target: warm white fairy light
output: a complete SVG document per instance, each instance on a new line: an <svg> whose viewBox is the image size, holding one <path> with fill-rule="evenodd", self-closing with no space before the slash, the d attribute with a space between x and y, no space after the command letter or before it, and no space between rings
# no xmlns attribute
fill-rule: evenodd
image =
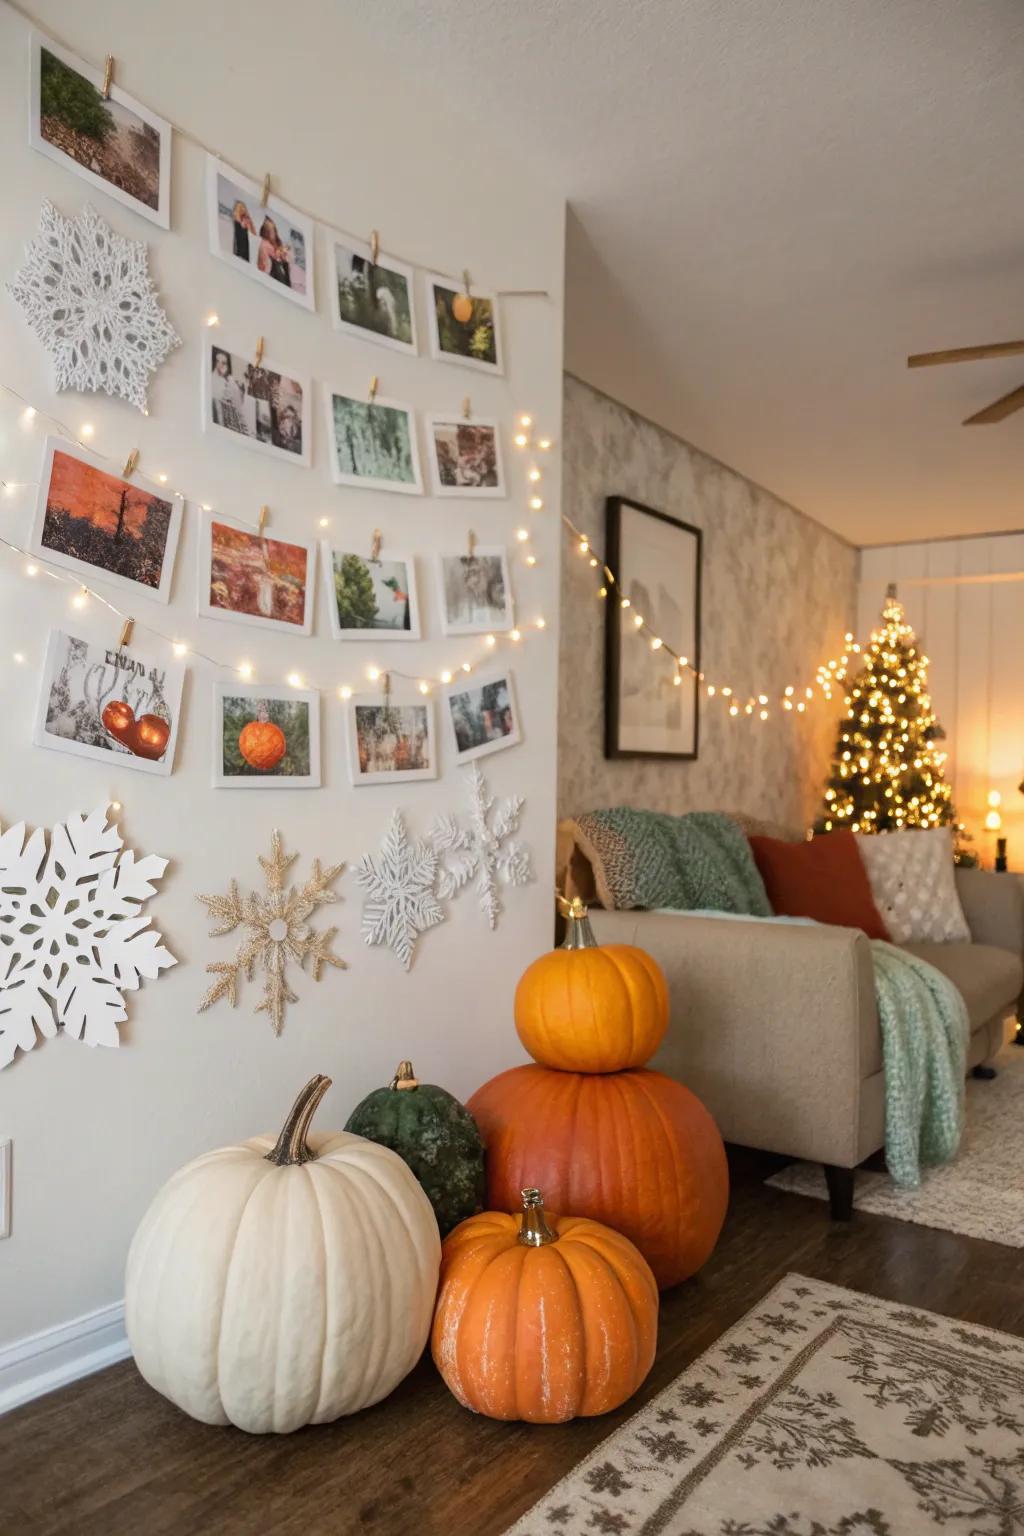
<svg viewBox="0 0 1024 1536"><path fill-rule="evenodd" d="M35 577L39 571L38 565L32 562L28 562L25 567L25 574L30 577Z"/></svg>
<svg viewBox="0 0 1024 1536"><path fill-rule="evenodd" d="M72 606L80 610L86 606L88 599L88 590L83 586L72 598Z"/></svg>
<svg viewBox="0 0 1024 1536"><path fill-rule="evenodd" d="M516 537L519 542L526 542L529 538L529 531L525 528L520 528L516 530Z"/></svg>
<svg viewBox="0 0 1024 1536"><path fill-rule="evenodd" d="M517 628L513 628L510 632L510 639L514 642L519 642L522 638L521 631Z"/></svg>
<svg viewBox="0 0 1024 1536"><path fill-rule="evenodd" d="M188 645L180 640L173 642L173 652L176 657L184 657L188 652Z"/></svg>
<svg viewBox="0 0 1024 1536"><path fill-rule="evenodd" d="M451 683L453 675L450 670L444 670L441 674L441 680L442 684L447 685Z"/></svg>
<svg viewBox="0 0 1024 1536"><path fill-rule="evenodd" d="M528 414L521 414L519 418L519 425L524 428L529 428L532 424L532 416Z"/></svg>
<svg viewBox="0 0 1024 1536"><path fill-rule="evenodd" d="M682 685L682 678L677 672L673 679L673 685L678 687Z"/></svg>
<svg viewBox="0 0 1024 1536"><path fill-rule="evenodd" d="M159 482L162 484L166 484L168 479L167 473L160 473L157 477Z"/></svg>
<svg viewBox="0 0 1024 1536"><path fill-rule="evenodd" d="M645 621L643 615L636 613L634 617L633 621L636 628L639 629L643 627Z"/></svg>
<svg viewBox="0 0 1024 1536"><path fill-rule="evenodd" d="M13 653L13 658L16 663L20 664L24 662L25 658L24 654L20 652Z"/></svg>
<svg viewBox="0 0 1024 1536"><path fill-rule="evenodd" d="M471 673L472 667L469 662L463 662L461 665L461 669L463 673Z"/></svg>
<svg viewBox="0 0 1024 1536"><path fill-rule="evenodd" d="M543 630L546 626L546 621L542 616L535 618L534 625L539 630Z"/></svg>
<svg viewBox="0 0 1024 1536"><path fill-rule="evenodd" d="M287 675L287 683L292 687L297 689L303 687L303 681L302 676L298 673L293 671Z"/></svg>
<svg viewBox="0 0 1024 1536"><path fill-rule="evenodd" d="M28 405L22 413L21 418L22 424L26 426L30 425L34 420L37 413L34 407Z"/></svg>
<svg viewBox="0 0 1024 1536"><path fill-rule="evenodd" d="M484 642L487 648L494 648L496 645L496 638L494 634L486 634Z"/></svg>
<svg viewBox="0 0 1024 1536"><path fill-rule="evenodd" d="M552 440L547 437L540 437L537 442L537 446L540 451L548 451L552 446Z"/></svg>
<svg viewBox="0 0 1024 1536"><path fill-rule="evenodd" d="M651 651L656 651L662 648L663 643L660 637L657 636L651 639L650 645Z"/></svg>
<svg viewBox="0 0 1024 1536"><path fill-rule="evenodd" d="M578 545L578 551L580 555L588 555L590 547L589 542L586 538L581 538Z"/></svg>
<svg viewBox="0 0 1024 1536"><path fill-rule="evenodd" d="M80 430L80 436L84 439L90 439L94 434L94 427L92 423L86 422L81 425Z"/></svg>
<svg viewBox="0 0 1024 1536"><path fill-rule="evenodd" d="M631 607L631 600L627 597L623 597L620 601L621 608L625 610Z"/></svg>
<svg viewBox="0 0 1024 1536"><path fill-rule="evenodd" d="M205 324L209 329L219 325L219 315L215 312L210 312L206 317Z"/></svg>
<svg viewBox="0 0 1024 1536"><path fill-rule="evenodd" d="M113 800L110 804L110 807L116 814L122 810L122 803L117 800Z"/></svg>
<svg viewBox="0 0 1024 1536"><path fill-rule="evenodd" d="M543 498L538 495L534 495L529 498L528 504L531 510L538 511L542 509L544 505Z"/></svg>
<svg viewBox="0 0 1024 1536"><path fill-rule="evenodd" d="M320 528L327 528L330 524L330 519L326 516L320 518L319 523Z"/></svg>
<svg viewBox="0 0 1024 1536"><path fill-rule="evenodd" d="M381 671L379 667L371 665L366 669L366 675L369 680L375 682L379 680L381 676Z"/></svg>
<svg viewBox="0 0 1024 1536"><path fill-rule="evenodd" d="M521 432L516 434L513 440L517 447L524 448L528 445L529 439L526 434Z"/></svg>
<svg viewBox="0 0 1024 1536"><path fill-rule="evenodd" d="M338 690L338 696L343 701L349 700L352 696L352 688L347 685L342 685Z"/></svg>
<svg viewBox="0 0 1024 1536"><path fill-rule="evenodd" d="M203 503L201 506L203 512L208 513L212 511L211 505Z"/></svg>
<svg viewBox="0 0 1024 1536"><path fill-rule="evenodd" d="M237 670L242 678L246 680L251 679L253 672L253 668L251 663L247 661L242 661L239 665Z"/></svg>
<svg viewBox="0 0 1024 1536"><path fill-rule="evenodd" d="M535 466L528 471L527 479L532 483L535 483L541 480L542 476L541 470Z"/></svg>
<svg viewBox="0 0 1024 1536"><path fill-rule="evenodd" d="M418 684L418 690L421 695L428 695L430 692L430 684L425 680L421 680Z"/></svg>
<svg viewBox="0 0 1024 1536"><path fill-rule="evenodd" d="M537 565L537 557L532 554L528 554L525 559L526 566L533 567Z"/></svg>

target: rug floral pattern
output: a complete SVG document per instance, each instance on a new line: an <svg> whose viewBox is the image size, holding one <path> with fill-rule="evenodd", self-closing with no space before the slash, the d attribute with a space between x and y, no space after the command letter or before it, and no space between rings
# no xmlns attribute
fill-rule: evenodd
<svg viewBox="0 0 1024 1536"><path fill-rule="evenodd" d="M996 1062L999 1074L994 1081L969 1080L966 1089L966 1123L960 1150L952 1163L924 1171L920 1189L899 1189L885 1173L858 1171L855 1186L855 1208L1015 1247L1024 1248L1024 1050L1010 1045L1001 1054ZM826 1199L822 1170L817 1165L796 1162L766 1181L772 1186L789 1192Z"/></svg>
<svg viewBox="0 0 1024 1536"><path fill-rule="evenodd" d="M676 1381L601 1445L513 1527L507 1536L894 1536L934 1532L972 1536L1016 1536L1024 1531L1024 1340L790 1274Z"/></svg>

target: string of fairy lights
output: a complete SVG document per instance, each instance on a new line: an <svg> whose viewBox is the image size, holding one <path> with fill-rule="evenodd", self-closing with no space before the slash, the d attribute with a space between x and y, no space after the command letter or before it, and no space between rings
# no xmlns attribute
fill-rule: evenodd
<svg viewBox="0 0 1024 1536"><path fill-rule="evenodd" d="M802 716L816 699L831 703L837 686L845 682L852 657L862 652L851 631L845 634L843 652L818 666L813 685L787 685L780 693L759 688L746 693L726 682L710 680L706 673L657 633L645 615L634 608L616 573L596 554L593 538L562 511L560 518L573 547L595 573L595 593L599 601L616 601L631 621L631 632L647 649L650 661L673 686L680 686L689 673L707 700L720 702L728 718L767 721L774 714ZM482 654L461 658L437 672L408 672L392 665L368 664L359 686L353 678L325 685L294 669L284 676L291 687L349 699L387 693L396 678L411 684L420 694L429 695L436 686L449 687L462 675L471 674L505 643L514 648L548 628L544 614L537 614L505 632L488 632L479 637ZM247 659L227 660L163 630L148 617L141 618L81 579L49 564L42 556L0 533L0 548L21 562L24 577L48 579L72 588L71 606L80 611L95 601L124 624L128 622L167 645L177 659L189 658L248 681L255 680L255 666ZM516 416L513 444L528 460L526 506L533 515L545 509L543 457L555 446L551 437L537 430L529 412ZM96 451L94 425L84 421L76 432L51 412L34 405L11 386L0 383L0 390L20 406L23 429L47 422L61 436L109 464L116 475L125 472L119 460ZM525 523L514 531L523 564L530 569L539 564ZM0 490L7 496L37 487L38 482L0 479ZM211 512L212 505L175 488L167 494ZM161 471L152 477L160 486L168 485L169 476ZM332 520L327 515L318 519L320 530L328 530ZM15 662L24 662L24 652L14 652ZM216 325L219 318L211 313L206 324ZM468 546L470 553L476 540L470 533Z"/></svg>
<svg viewBox="0 0 1024 1536"><path fill-rule="evenodd" d="M761 689L745 693L729 684L710 680L692 659L673 648L655 629L644 614L637 610L618 576L596 552L592 537L562 512L562 521L578 554L595 573L595 592L599 602L616 602L627 620L624 624L648 650L652 664L661 668L663 676L678 688L687 675L691 676L707 700L721 702L729 718L769 721L775 708L786 714L803 715L816 697L830 703L837 686L846 680L852 657L862 652L851 631L845 634L843 652L817 667L814 685L787 685L780 694Z"/></svg>

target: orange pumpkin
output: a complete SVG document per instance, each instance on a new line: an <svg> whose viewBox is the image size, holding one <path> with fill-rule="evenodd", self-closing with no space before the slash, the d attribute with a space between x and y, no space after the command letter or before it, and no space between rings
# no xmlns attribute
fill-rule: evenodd
<svg viewBox="0 0 1024 1536"><path fill-rule="evenodd" d="M284 733L277 725L267 719L257 719L244 726L238 738L239 751L246 762L257 770L267 771L276 766L285 755L287 745Z"/></svg>
<svg viewBox="0 0 1024 1536"><path fill-rule="evenodd" d="M461 324L468 324L473 316L473 304L472 297L467 292L457 294L452 301L451 308L454 319Z"/></svg>
<svg viewBox="0 0 1024 1536"><path fill-rule="evenodd" d="M134 735L136 722L133 708L125 700L113 700L106 705L101 714L101 721L107 733L123 745L130 746Z"/></svg>
<svg viewBox="0 0 1024 1536"><path fill-rule="evenodd" d="M150 713L140 716L135 726L134 749L136 755L152 760L159 760L165 752L170 737L170 723L162 717Z"/></svg>
<svg viewBox="0 0 1024 1536"><path fill-rule="evenodd" d="M672 1079L649 1070L597 1075L561 1072L529 1064L504 1072L483 1085L468 1102L487 1149L488 1205L501 1211L517 1210L521 1186L531 1177L544 1189L555 1206L607 1224L631 1239L649 1263L661 1288L671 1287L696 1272L712 1253L724 1220L728 1198L728 1171L723 1142L713 1119L693 1093Z"/></svg>
<svg viewBox="0 0 1024 1536"><path fill-rule="evenodd" d="M565 1071L609 1073L644 1065L657 1049L667 1029L669 1004L667 983L659 965L643 949L621 944L597 947L584 904L576 897L568 909L567 935L562 947L535 960L522 976L515 994L515 1025L525 1049L542 1065Z"/></svg>
<svg viewBox="0 0 1024 1536"><path fill-rule="evenodd" d="M521 1190L522 1216L490 1211L464 1220L443 1243L440 1291L432 1329L432 1356L446 1384L462 1405L492 1418L550 1424L610 1412L628 1399L646 1378L654 1359L659 1301L654 1275L634 1246L618 1233L589 1219L546 1215L538 1189Z"/></svg>

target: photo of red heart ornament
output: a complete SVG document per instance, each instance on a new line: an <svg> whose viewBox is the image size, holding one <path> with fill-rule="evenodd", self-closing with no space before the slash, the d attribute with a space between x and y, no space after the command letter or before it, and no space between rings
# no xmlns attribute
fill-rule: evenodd
<svg viewBox="0 0 1024 1536"><path fill-rule="evenodd" d="M101 714L102 724L109 735L134 755L155 761L163 757L170 737L170 724L160 716L150 713L142 715L137 721L132 707L123 699L107 703Z"/></svg>

